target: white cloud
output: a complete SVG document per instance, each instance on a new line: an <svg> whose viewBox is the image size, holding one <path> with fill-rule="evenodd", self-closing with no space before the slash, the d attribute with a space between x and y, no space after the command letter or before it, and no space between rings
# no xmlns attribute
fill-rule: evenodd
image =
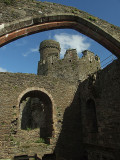
<svg viewBox="0 0 120 160"><path fill-rule="evenodd" d="M77 49L77 53L80 54L82 54L80 53L84 50L86 50L90 47L90 43L86 42L86 38L83 36L75 34L71 34L62 33L54 35L54 39L60 43L61 49L61 57L63 57L67 48L68 50L69 48L73 49Z"/></svg>
<svg viewBox="0 0 120 160"><path fill-rule="evenodd" d="M7 72L7 70L3 68L0 67L0 72Z"/></svg>
<svg viewBox="0 0 120 160"><path fill-rule="evenodd" d="M36 52L38 52L38 48L40 47L35 47L37 48L32 48L27 52L22 55L25 57L26 57L30 54Z"/></svg>
<svg viewBox="0 0 120 160"><path fill-rule="evenodd" d="M38 52L38 47L36 48L31 48L30 52L31 50L32 54L34 52Z"/></svg>

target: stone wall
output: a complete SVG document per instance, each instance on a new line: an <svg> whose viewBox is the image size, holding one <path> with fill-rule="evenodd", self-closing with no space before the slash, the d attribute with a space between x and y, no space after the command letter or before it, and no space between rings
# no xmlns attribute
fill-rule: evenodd
<svg viewBox="0 0 120 160"><path fill-rule="evenodd" d="M120 137L119 135L120 127L119 123L120 119L120 109L119 111L120 101L119 97L120 93L120 63L118 59L102 70L90 75L88 79L80 82L73 82L65 81L47 76L40 76L31 74L11 73L0 73L0 134L0 158L13 158L14 156L25 155L31 156L35 154L40 158L46 154L55 154L57 160L64 159L68 160L70 159L74 160L78 159L97 160L119 160L120 154ZM29 107L25 104L32 104L31 110L35 105L31 99L29 102L29 98L39 99L45 104L46 108L52 107L48 110L51 117L47 116L50 123L47 124L47 130L50 126L50 134L48 133L51 137L47 137L45 143L41 137L41 133L40 135L41 127L35 125L37 116L33 118L34 120L31 126L21 128L21 121L22 119L25 123L28 118L22 118L23 116L23 111L25 107L28 112L24 112L26 116L29 112ZM48 116L47 109L44 113Z"/></svg>
<svg viewBox="0 0 120 160"><path fill-rule="evenodd" d="M70 106L76 90L76 86L75 84L71 84L67 82L58 80L58 79L46 77L47 76L43 77L35 75L16 73L17 74L9 73L0 73L0 109L0 145L0 158L11 158L18 155L34 155L36 152L40 158L41 157L46 153L52 153L55 147L57 139L61 129L62 121L63 114L66 107ZM21 119L22 111L21 106L20 104L24 101L26 104L26 97L38 97L44 99L45 95L49 98L52 104L52 114L50 111L53 121L52 128L53 128L51 137L49 137L49 143L42 143L40 137L40 130L38 126L34 129L29 127L25 129L21 129ZM43 100L46 102L47 99Z"/></svg>
<svg viewBox="0 0 120 160"><path fill-rule="evenodd" d="M66 79L64 80L75 82L79 80L80 81L81 81L85 80L88 76L88 75L97 71L100 69L100 62L99 57L95 57L94 53L90 52L91 51L86 51L87 54L82 57L83 58L78 58L78 56L76 50L70 50L68 51L72 53L69 58L65 55L64 59L61 59L52 64L48 69L48 70L47 74L52 76L55 77L59 77L61 79Z"/></svg>
<svg viewBox="0 0 120 160"><path fill-rule="evenodd" d="M80 92L81 106L81 110L83 134L83 143L85 144L88 154L89 160L103 160L107 159L108 160L118 160L120 156L120 138L119 134L120 130L120 123L119 125L120 117L120 97L119 99L120 93L120 62L119 60L115 60L114 62L96 74L90 76L89 79L80 84L79 88ZM87 104L89 100L91 100L95 103L91 105L93 106L87 106ZM88 117L88 113L89 111L89 115ZM95 121L96 119L96 123L95 125ZM94 128L97 127L97 129ZM94 121L93 119L94 116Z"/></svg>

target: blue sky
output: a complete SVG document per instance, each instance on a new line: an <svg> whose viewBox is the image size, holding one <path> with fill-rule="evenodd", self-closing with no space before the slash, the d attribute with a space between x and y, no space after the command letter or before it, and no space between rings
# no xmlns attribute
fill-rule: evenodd
<svg viewBox="0 0 120 160"><path fill-rule="evenodd" d="M0 71L16 72L29 73L37 73L37 65L40 58L40 55L38 51L40 42L46 39L53 39L59 41L61 45L62 50L61 51L61 59L62 57L63 59L65 50L69 48L76 48L79 56L82 56L81 52L86 49L90 50L99 56L102 62L106 57L112 55L109 51L93 40L81 34L74 30L68 29L59 29L55 30L47 31L35 34L25 37L22 38L8 44L0 48ZM120 0L46 0L49 2L59 3L61 4L75 7L79 9L87 12L95 16L105 20L115 25L120 26ZM103 68L107 65L106 63L113 60L115 56L111 56L110 58L100 64ZM40 0L43 1L44 3L44 0Z"/></svg>

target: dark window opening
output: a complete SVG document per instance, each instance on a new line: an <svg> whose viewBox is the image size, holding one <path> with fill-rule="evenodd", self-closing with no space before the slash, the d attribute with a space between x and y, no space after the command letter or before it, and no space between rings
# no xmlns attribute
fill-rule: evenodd
<svg viewBox="0 0 120 160"><path fill-rule="evenodd" d="M98 132L97 119L96 114L96 110L95 103L93 99L89 99L86 104L86 124L87 130L89 133L92 132L90 133L94 132L92 133Z"/></svg>

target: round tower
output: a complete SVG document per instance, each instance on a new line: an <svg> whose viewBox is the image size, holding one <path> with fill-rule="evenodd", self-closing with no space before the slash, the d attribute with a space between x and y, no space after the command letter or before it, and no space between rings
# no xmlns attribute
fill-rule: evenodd
<svg viewBox="0 0 120 160"><path fill-rule="evenodd" d="M43 64L48 63L48 64L52 64L56 61L59 60L60 54L60 46L59 42L57 42L53 40L43 40L45 41L41 42L39 50L40 52L40 60Z"/></svg>
<svg viewBox="0 0 120 160"><path fill-rule="evenodd" d="M53 40L43 40L45 41L41 42L39 50L40 52L40 61L38 63L38 70L37 74L40 75L47 75L50 69L50 68L54 66L54 63L58 61L60 56L60 46L59 42L57 42Z"/></svg>

